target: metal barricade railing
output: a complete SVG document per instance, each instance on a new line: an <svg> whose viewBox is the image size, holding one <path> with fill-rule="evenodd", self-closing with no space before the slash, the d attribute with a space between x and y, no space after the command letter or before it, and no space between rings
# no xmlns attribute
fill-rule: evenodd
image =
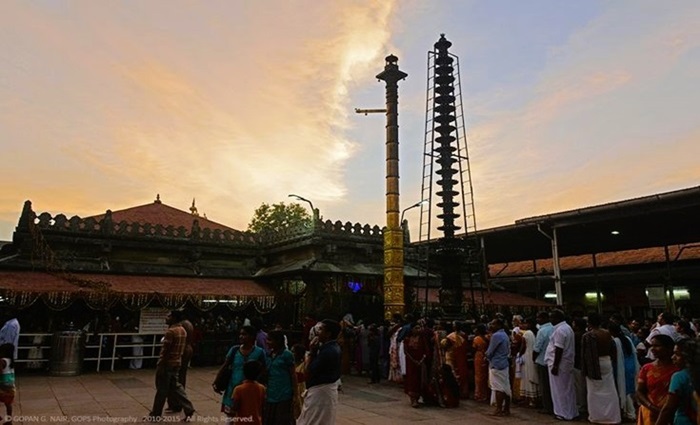
<svg viewBox="0 0 700 425"><path fill-rule="evenodd" d="M88 335L86 346L86 355L83 361L96 361L96 371L100 372L102 360L106 360L110 362L110 370L114 371L115 362L121 359L126 360L139 359L143 360L148 359L157 359L159 356L159 351L161 347L161 340L164 335L163 333L102 333L96 334ZM140 355L133 355L133 350L131 355L124 355L120 349L132 349L135 347L141 347L144 353ZM97 350L97 356L87 356L87 350ZM138 336L142 338L144 342L134 342L132 336ZM123 341L128 337L129 341Z"/></svg>
<svg viewBox="0 0 700 425"><path fill-rule="evenodd" d="M114 371L116 360L126 360L139 359L143 360L150 359L158 359L163 333L99 333L97 334L86 334L84 362L96 362L96 371L100 371L103 360L109 362L111 371ZM20 335L18 351L18 358L14 362L30 364L34 362L43 364L49 362L51 351L51 333L24 333ZM141 347L143 350L141 355L134 355L132 349L136 347ZM140 337L143 342L133 342L134 336ZM130 349L129 354L124 353L124 349Z"/></svg>
<svg viewBox="0 0 700 425"><path fill-rule="evenodd" d="M45 363L49 362L51 345L51 341L52 333L22 333L19 338L18 355L18 359L15 359L15 363L29 363L33 362L40 363Z"/></svg>

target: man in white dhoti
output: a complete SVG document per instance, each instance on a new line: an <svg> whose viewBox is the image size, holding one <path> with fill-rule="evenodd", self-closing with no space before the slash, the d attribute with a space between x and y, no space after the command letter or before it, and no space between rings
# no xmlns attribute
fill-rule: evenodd
<svg viewBox="0 0 700 425"><path fill-rule="evenodd" d="M581 369L582 375L586 378L587 402L589 415L588 419L591 423L600 424L617 424L621 422L621 416L620 403L613 376L613 359L617 360L615 343L609 331L600 328L601 320L599 313L589 313L588 318L588 331L583 335L581 344L582 348Z"/></svg>
<svg viewBox="0 0 700 425"><path fill-rule="evenodd" d="M305 361L308 375L306 383L307 389L301 413L297 421L297 425L335 424L338 396L338 385L341 374L341 351L336 339L340 331L340 323L325 318L322 322L319 334L310 344L310 351Z"/></svg>
<svg viewBox="0 0 700 425"><path fill-rule="evenodd" d="M555 418L562 420L572 420L579 415L576 405L576 397L573 374L575 355L574 334L572 329L564 320L565 316L563 310L555 309L550 314L550 320L554 327L547 348L545 358L550 372L549 377Z"/></svg>
<svg viewBox="0 0 700 425"><path fill-rule="evenodd" d="M510 416L510 403L512 394L509 376L509 366L510 340L504 330L504 325L502 319L494 319L489 326L492 333L485 356L489 362L489 378L490 388L495 392L496 406L493 416Z"/></svg>

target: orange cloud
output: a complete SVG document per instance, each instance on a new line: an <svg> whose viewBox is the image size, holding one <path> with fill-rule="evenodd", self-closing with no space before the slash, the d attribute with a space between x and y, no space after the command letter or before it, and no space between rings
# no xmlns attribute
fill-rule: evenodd
<svg viewBox="0 0 700 425"><path fill-rule="evenodd" d="M210 218L244 229L253 211L262 202L287 201L287 193L296 192L327 203L340 202L346 194L343 166L359 146L344 135L352 109L348 102L350 85L360 76L374 71L384 54L391 32L388 24L396 3L364 1L321 4L310 2L277 3L274 14L262 3L213 5L205 11L197 5L183 3L163 9L160 3L139 4L127 14L119 4L63 9L66 15L80 18L76 23L38 7L12 6L19 21L14 31L26 40L46 69L52 68L64 79L59 86L38 84L38 103L29 104L13 125L19 140L29 136L21 134L19 121L36 114L49 96L63 103L46 116L32 141L45 150L53 145L51 158L40 159L44 166L33 169L34 179L11 189L20 198L2 199L10 220L15 220L25 197L34 199L36 208L86 214L148 202L160 191L165 203L186 207L194 196ZM38 190L34 185L55 173L59 175L67 190ZM71 59L66 63L51 51L57 50ZM56 164L72 164L56 173ZM39 30L25 34L24 27ZM114 18L129 15L125 22Z"/></svg>

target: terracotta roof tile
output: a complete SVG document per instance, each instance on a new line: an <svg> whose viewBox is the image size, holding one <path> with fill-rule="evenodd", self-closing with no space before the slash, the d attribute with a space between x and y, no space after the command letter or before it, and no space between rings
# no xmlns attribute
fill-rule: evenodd
<svg viewBox="0 0 700 425"><path fill-rule="evenodd" d="M90 274L75 274L71 276L94 282L107 282L112 291L120 293L148 293L169 294L227 296L237 295L242 296L270 296L274 295L273 291L259 283L250 280L240 279L197 278L181 277L143 276ZM41 293L50 292L71 292L90 291L59 277L41 272L0 271L0 289Z"/></svg>
<svg viewBox="0 0 700 425"><path fill-rule="evenodd" d="M195 216L189 212L184 211L159 202L152 203L111 212L113 223L118 223L124 221L128 223L137 222L142 224L149 223L153 225L172 226L176 228L181 226L190 231L194 220L197 219L201 229L208 228L214 230L241 232L232 228L215 222L201 216ZM91 217L98 221L104 219L105 213Z"/></svg>
<svg viewBox="0 0 700 425"><path fill-rule="evenodd" d="M487 305L492 305L508 307L552 307L550 303L515 293L500 291L483 292L483 299ZM430 288L428 294L428 301L431 303L439 303L438 289ZM472 304L471 290L465 289L463 292L463 302L467 304ZM482 302L482 290L474 290L475 304L480 305ZM417 292L417 299L420 300L424 299L425 295L424 289L420 288Z"/></svg>
<svg viewBox="0 0 700 425"><path fill-rule="evenodd" d="M666 259L663 247L648 248L596 254L596 262L598 267L607 267L659 263L664 263ZM523 261L511 263L493 264L489 265L489 276L494 277L516 276L539 274L553 274L553 260L549 258L532 261ZM567 256L560 259L561 271L569 271L593 268L592 255ZM669 255L672 262L676 257L680 260L689 260L700 259L700 246L691 245L686 247L674 246L669 246Z"/></svg>

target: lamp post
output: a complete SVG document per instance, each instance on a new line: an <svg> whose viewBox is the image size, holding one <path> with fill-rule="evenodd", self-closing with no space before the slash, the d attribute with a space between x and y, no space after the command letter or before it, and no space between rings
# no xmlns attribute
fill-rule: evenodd
<svg viewBox="0 0 700 425"><path fill-rule="evenodd" d="M405 228L403 224L404 220L404 216L407 211L412 209L423 205L429 202L426 198L402 210L400 224L401 222L402 229L405 233L407 230L407 225ZM426 275L425 293L425 297L424 310L426 317L428 312L428 279ZM410 235L407 240L410 242Z"/></svg>
<svg viewBox="0 0 700 425"><path fill-rule="evenodd" d="M403 223L404 219L404 216L405 212L409 210L420 206L428 202L427 200L422 200L402 210L400 223Z"/></svg>
<svg viewBox="0 0 700 425"><path fill-rule="evenodd" d="M310 200L295 194L289 194L288 197L291 197L304 202L307 202L310 206L312 213L312 226L315 226L316 221L319 220L320 216L318 210L314 208L313 204Z"/></svg>
<svg viewBox="0 0 700 425"><path fill-rule="evenodd" d="M312 211L312 214L315 210L313 204L311 201L305 198L295 194L289 194L288 197L291 197L301 201L307 202L309 204Z"/></svg>

